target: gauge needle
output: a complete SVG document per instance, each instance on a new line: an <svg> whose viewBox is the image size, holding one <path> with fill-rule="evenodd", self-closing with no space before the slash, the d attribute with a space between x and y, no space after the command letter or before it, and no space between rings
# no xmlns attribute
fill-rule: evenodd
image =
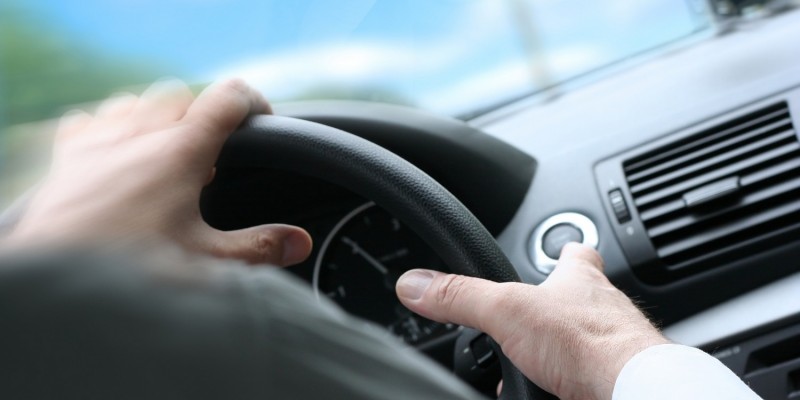
<svg viewBox="0 0 800 400"><path fill-rule="evenodd" d="M388 269L381 263L372 256L367 252L357 243L348 237L344 236L341 240L343 243L351 247L354 253L358 254L364 258L367 262L384 275L388 274Z"/></svg>

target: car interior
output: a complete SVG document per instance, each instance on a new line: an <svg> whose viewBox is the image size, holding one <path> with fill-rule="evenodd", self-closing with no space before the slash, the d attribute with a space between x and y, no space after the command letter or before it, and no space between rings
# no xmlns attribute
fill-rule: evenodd
<svg viewBox="0 0 800 400"><path fill-rule="evenodd" d="M541 283L554 266L562 245L571 240L594 245L605 259L608 278L643 307L673 341L698 347L716 356L768 400L800 397L800 250L800 145L795 127L800 104L800 54L790 37L800 37L800 13L788 12L766 21L755 31L730 33L633 68L572 92L557 101L536 105L528 98L465 122L403 107L343 101L311 102L278 107L276 113L328 125L367 139L403 157L433 177L465 204L495 237L525 283ZM370 199L318 179L277 170L224 170L206 193L204 208L208 221L219 228L234 229L269 221L293 223L308 229L316 241L314 253L307 262L289 269L313 285L316 295L329 297L348 311L382 325L447 366L453 367L453 347L459 328L425 320L403 309L393 294L393 280L412 266L448 268L413 231ZM532 141L527 133L534 131L548 132ZM658 76L643 84L635 75ZM374 269L375 260L390 273Z"/></svg>
<svg viewBox="0 0 800 400"><path fill-rule="evenodd" d="M569 81L567 85L528 93L478 111L457 115L363 99L301 100L275 104L275 114L322 124L365 139L407 160L452 193L480 222L493 237L524 283L541 284L554 268L563 245L574 240L596 248L605 260L605 274L652 318L672 341L700 348L721 360L765 399L800 399L800 138L800 12L791 1L730 1L710 2L714 17L713 34L678 46L634 55L604 69ZM316 160L294 160L310 164L304 170L220 164L214 182L205 189L201 203L204 217L212 226L226 230L274 222L303 226L314 237L314 251L306 261L287 270L308 283L318 298L327 297L352 314L377 323L488 394L500 374L498 357L481 337L463 340L463 327L429 321L406 310L394 295L395 280L408 269L422 267L453 271L446 260L433 250L421 229L380 201L358 177L336 175ZM467 347L472 356L454 356Z"/></svg>

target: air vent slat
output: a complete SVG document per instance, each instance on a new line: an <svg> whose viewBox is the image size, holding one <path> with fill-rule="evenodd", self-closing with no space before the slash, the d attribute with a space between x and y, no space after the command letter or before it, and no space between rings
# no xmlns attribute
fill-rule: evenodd
<svg viewBox="0 0 800 400"><path fill-rule="evenodd" d="M778 178L787 174L800 175L800 158L794 158L783 162L741 177L738 183L745 189L755 185L759 185L766 181ZM644 223L649 226L659 219L667 217L686 208L686 204L680 197L641 212L639 216Z"/></svg>
<svg viewBox="0 0 800 400"><path fill-rule="evenodd" d="M794 158L769 167L741 177L740 184L745 187L761 183L768 180L778 177L784 174L793 172L798 173L800 168L800 158Z"/></svg>
<svg viewBox="0 0 800 400"><path fill-rule="evenodd" d="M699 149L690 153L662 163L628 176L628 181L632 186L646 178L656 174L670 171L675 169L680 166L689 164L693 161L699 159L718 153L738 144L743 143L769 135L778 130L791 130L791 120L787 117L760 128L751 131L745 134L728 139L710 146Z"/></svg>
<svg viewBox="0 0 800 400"><path fill-rule="evenodd" d="M781 118L789 115L788 108L784 105L776 110L764 110L765 114L747 118L739 124L733 123L734 127L723 127L718 132L714 129L702 136L690 141L686 144L675 146L669 149L660 149L660 151L655 151L631 161L625 163L624 169L627 175L633 174L651 165L657 164L693 149L706 146L715 141L728 136L734 135L743 130L750 129L753 127L776 118Z"/></svg>
<svg viewBox="0 0 800 400"><path fill-rule="evenodd" d="M673 219L666 223L653 226L648 232L651 239L655 241L666 235L673 235L682 229L689 227L696 229L700 229L711 220L717 220L725 217L735 212L745 210L749 207L755 207L766 201L790 194L796 194L800 189L800 177L798 177L778 185L767 187L766 189L752 193L742 198L737 204L723 208L713 212L699 215L693 214L684 215L681 217Z"/></svg>
<svg viewBox="0 0 800 400"><path fill-rule="evenodd" d="M762 250L800 240L800 145L787 103L780 102L688 136L624 162L623 167L636 216L640 220L657 256L663 263L659 276L684 276L691 271L713 268L716 264L735 259L752 250ZM775 238L776 232L792 232L791 237Z"/></svg>
<svg viewBox="0 0 800 400"><path fill-rule="evenodd" d="M753 157L744 159L735 163L726 166L680 182L648 194L638 197L635 201L636 207L643 207L668 197L678 195L688 190L719 179L739 173L759 165L795 152L800 149L800 145L796 141L759 154Z"/></svg>
<svg viewBox="0 0 800 400"><path fill-rule="evenodd" d="M664 217L670 214L675 212L687 208L683 200L679 198L680 199L673 200L642 212L641 211L640 217L642 221L646 223L655 219Z"/></svg>
<svg viewBox="0 0 800 400"><path fill-rule="evenodd" d="M669 183L710 168L720 164L728 162L756 152L762 149L767 148L781 142L790 141L796 138L795 132L792 129L776 134L746 145L738 147L732 150L703 160L643 182L640 184L631 186L631 193L638 194L656 187L663 186Z"/></svg>
<svg viewBox="0 0 800 400"><path fill-rule="evenodd" d="M756 254L749 249L766 249L783 245L794 240L800 232L800 222L783 226L773 227L762 235L757 237L745 237L740 240L730 242L726 245L716 246L711 250L696 253L686 260L670 263L667 268L670 271L678 271L698 265L712 265L720 259L738 259L744 256Z"/></svg>
<svg viewBox="0 0 800 400"><path fill-rule="evenodd" d="M763 212L730 222L713 230L702 232L688 237L682 240L670 243L659 247L657 251L658 256L663 259L675 256L683 252L687 252L695 248L711 242L719 241L735 234L748 230L757 228L762 225L767 224L788 216L796 214L800 211L800 202L792 202Z"/></svg>

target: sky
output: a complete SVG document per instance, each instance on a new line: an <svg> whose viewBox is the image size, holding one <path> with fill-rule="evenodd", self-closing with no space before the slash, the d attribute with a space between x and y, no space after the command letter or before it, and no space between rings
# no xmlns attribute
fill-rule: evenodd
<svg viewBox="0 0 800 400"><path fill-rule="evenodd" d="M109 56L151 60L172 70L171 74L193 82L205 82L226 76L242 76L277 101L301 97L303 93L357 87L385 90L420 107L450 115L532 91L539 86L556 82L688 35L709 25L698 0L271 0L23 0L20 5L36 15L38 21L59 27L76 39Z"/></svg>

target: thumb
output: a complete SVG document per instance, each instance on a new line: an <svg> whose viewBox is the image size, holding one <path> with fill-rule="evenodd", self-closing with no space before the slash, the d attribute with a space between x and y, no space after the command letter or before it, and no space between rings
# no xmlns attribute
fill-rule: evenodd
<svg viewBox="0 0 800 400"><path fill-rule="evenodd" d="M218 257L238 259L243 260L251 264L269 264L279 266L287 266L301 262L307 258L310 253L312 245L312 240L310 236L304 229L290 225L276 224L269 224L233 231L220 231L206 225L201 231L192 245L195 250L211 254Z"/></svg>
<svg viewBox="0 0 800 400"><path fill-rule="evenodd" d="M497 332L505 325L501 323L503 316L508 312L513 312L513 301L516 296L510 296L514 283L498 283L482 279L427 270L415 269L407 272L400 277L395 288L399 299L409 309L427 318L445 323L453 323L468 326L487 333L497 339L497 335L502 336L502 332Z"/></svg>

